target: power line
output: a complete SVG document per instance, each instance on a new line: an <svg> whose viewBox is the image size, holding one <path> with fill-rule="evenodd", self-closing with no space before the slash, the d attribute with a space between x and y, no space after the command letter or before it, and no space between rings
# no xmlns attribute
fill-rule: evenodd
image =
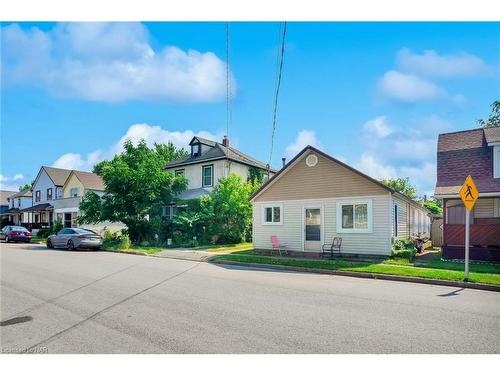
<svg viewBox="0 0 500 375"><path fill-rule="evenodd" d="M229 22L226 22L226 136L229 137L229 129L232 119L232 114L231 107L232 97L231 76L230 67L231 63L230 56L230 26Z"/></svg>
<svg viewBox="0 0 500 375"><path fill-rule="evenodd" d="M273 152L275 135L276 129L278 100L279 94L282 77L284 57L287 25L287 22L283 22L282 27L280 23L279 34L281 37L281 49L278 50L277 57L277 74L275 84L275 89L273 105L272 128L271 141L271 145L269 161L269 166L271 165L271 161Z"/></svg>

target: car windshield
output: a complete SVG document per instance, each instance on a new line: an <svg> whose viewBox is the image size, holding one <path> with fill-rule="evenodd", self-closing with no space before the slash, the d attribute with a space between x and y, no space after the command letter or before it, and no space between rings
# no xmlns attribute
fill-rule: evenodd
<svg viewBox="0 0 500 375"><path fill-rule="evenodd" d="M78 228L74 228L72 229L76 232L74 233L83 234L95 234L94 232L84 229Z"/></svg>

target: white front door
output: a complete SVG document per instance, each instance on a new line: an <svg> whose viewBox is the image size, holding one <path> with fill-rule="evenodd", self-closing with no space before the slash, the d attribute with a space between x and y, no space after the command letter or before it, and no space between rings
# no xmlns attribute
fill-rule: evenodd
<svg viewBox="0 0 500 375"><path fill-rule="evenodd" d="M321 232L322 228L321 221L321 208L305 208L304 215L304 251L321 251L321 240L322 236Z"/></svg>

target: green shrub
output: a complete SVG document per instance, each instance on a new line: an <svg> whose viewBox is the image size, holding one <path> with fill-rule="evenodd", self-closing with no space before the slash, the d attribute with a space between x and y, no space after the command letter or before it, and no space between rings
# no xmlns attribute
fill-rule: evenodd
<svg viewBox="0 0 500 375"><path fill-rule="evenodd" d="M63 229L63 225L61 219L60 220L59 218L55 220L50 228L45 228L41 229L37 232L37 236L42 238L46 238L51 235L56 233L62 229Z"/></svg>
<svg viewBox="0 0 500 375"><path fill-rule="evenodd" d="M397 258L402 258L410 260L412 260L415 256L417 252L417 250L415 249L406 249L404 250L392 250L392 257Z"/></svg>
<svg viewBox="0 0 500 375"><path fill-rule="evenodd" d="M130 239L126 230L122 230L121 232L113 232L106 230L103 234L103 247L113 247L121 250L125 250L131 248L131 243Z"/></svg>
<svg viewBox="0 0 500 375"><path fill-rule="evenodd" d="M120 235L120 241L118 245L118 248L122 250L125 250L130 248L131 246L131 242L129 237L128 234L124 234Z"/></svg>

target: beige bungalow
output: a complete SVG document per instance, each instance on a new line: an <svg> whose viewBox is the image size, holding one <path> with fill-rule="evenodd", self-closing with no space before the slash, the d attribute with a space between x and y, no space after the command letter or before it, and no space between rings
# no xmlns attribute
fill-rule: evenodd
<svg viewBox="0 0 500 375"><path fill-rule="evenodd" d="M323 244L331 244L334 237L342 237L341 253L348 254L383 256L391 255L393 240L408 237L430 238L430 223L429 212L419 204L376 180L311 146L307 146L252 196L253 208L253 248L263 250L272 248L271 236L276 236L293 255L315 256L320 255Z"/></svg>

